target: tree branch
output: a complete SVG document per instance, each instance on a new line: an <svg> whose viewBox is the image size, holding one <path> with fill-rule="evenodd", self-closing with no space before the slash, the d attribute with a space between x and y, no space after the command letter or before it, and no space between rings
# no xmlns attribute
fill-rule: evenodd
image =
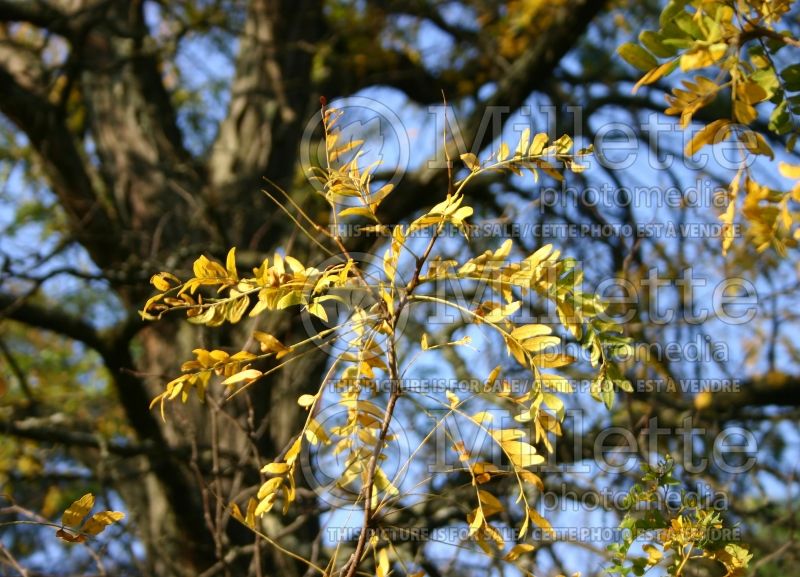
<svg viewBox="0 0 800 577"><path fill-rule="evenodd" d="M479 135L485 112L493 107L505 107L511 114L522 106L530 94L546 86L562 58L574 45L596 15L601 12L606 3L601 0L575 0L555 9L553 24L536 37L525 51L498 80L497 89L487 101L476 107L475 111L464 124L463 140L470 150L478 136L488 136L480 145L486 145L497 134ZM426 167L414 174L407 176L392 195L381 205L383 222L397 222L403 217L414 212L422 202L434 198L441 198L447 190L447 171ZM463 150L458 150L454 139L448 143L447 158L458 159ZM446 157L439 150L440 158Z"/></svg>
<svg viewBox="0 0 800 577"><path fill-rule="evenodd" d="M27 325L56 333L82 343L101 354L101 357L109 352L108 344L101 334L90 324L81 319L58 310L31 303L27 300L22 298L0 293L0 318L7 318Z"/></svg>
<svg viewBox="0 0 800 577"><path fill-rule="evenodd" d="M20 438L70 447L95 449L123 457L132 457L142 455L151 455L157 452L163 453L165 448L155 446L152 442L134 443L127 441L121 442L103 438L98 435L88 432L77 431L73 429L44 423L45 419L5 420L0 420L0 433Z"/></svg>
<svg viewBox="0 0 800 577"><path fill-rule="evenodd" d="M98 266L104 267L111 266L120 245L117 228L99 201L89 174L85 171L82 157L60 111L46 99L33 91L23 88L6 68L0 66L0 85L4 86L0 94L0 110L26 134L42 160L53 188L67 214L71 229L76 239L84 245Z"/></svg>

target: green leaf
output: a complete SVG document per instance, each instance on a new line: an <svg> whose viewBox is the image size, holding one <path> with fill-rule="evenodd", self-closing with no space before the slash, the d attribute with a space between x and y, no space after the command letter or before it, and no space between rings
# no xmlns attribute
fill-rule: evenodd
<svg viewBox="0 0 800 577"><path fill-rule="evenodd" d="M281 310L289 307L306 303L306 299L304 294L299 290L293 290L286 294L281 297L276 304L276 309Z"/></svg>
<svg viewBox="0 0 800 577"><path fill-rule="evenodd" d="M771 113L768 126L769 130L779 135L788 133L792 129L791 122L791 118L787 110L787 101L782 101Z"/></svg>
<svg viewBox="0 0 800 577"><path fill-rule="evenodd" d="M800 91L800 64L793 64L783 69L780 74L786 88L788 90L793 92Z"/></svg>
<svg viewBox="0 0 800 577"><path fill-rule="evenodd" d="M652 54L637 44L629 42L620 46L617 50L618 54L629 64L642 71L648 71L658 66L658 62Z"/></svg>
<svg viewBox="0 0 800 577"><path fill-rule="evenodd" d="M684 8L689 2L689 0L670 0L662 12L659 17L659 22L662 28L664 28L678 15L683 12Z"/></svg>
<svg viewBox="0 0 800 577"><path fill-rule="evenodd" d="M668 58L677 54L677 50L675 47L666 45L660 33L650 30L644 30L639 35L639 40L645 48L659 58Z"/></svg>
<svg viewBox="0 0 800 577"><path fill-rule="evenodd" d="M767 98L771 98L780 87L779 81L775 72L771 67L766 69L758 70L749 76L750 81L761 87L767 93Z"/></svg>

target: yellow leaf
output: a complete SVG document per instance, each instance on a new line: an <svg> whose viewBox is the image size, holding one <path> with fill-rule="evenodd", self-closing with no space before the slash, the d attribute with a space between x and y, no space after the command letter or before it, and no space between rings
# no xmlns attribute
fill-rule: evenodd
<svg viewBox="0 0 800 577"><path fill-rule="evenodd" d="M238 275L236 267L235 258L235 254L236 248L234 247L229 250L226 259L226 270L228 274L228 277L235 281L238 281Z"/></svg>
<svg viewBox="0 0 800 577"><path fill-rule="evenodd" d="M377 467L375 477L375 485L378 491L382 491L389 495L399 495L399 489L393 485L381 467Z"/></svg>
<svg viewBox="0 0 800 577"><path fill-rule="evenodd" d="M488 313L484 315L483 320L488 323L496 323L515 313L521 307L521 301L515 301L504 306L498 306L494 308Z"/></svg>
<svg viewBox="0 0 800 577"><path fill-rule="evenodd" d="M488 388L494 386L494 383L499 375L502 368L502 366L498 365L491 371L486 380L485 383Z"/></svg>
<svg viewBox="0 0 800 577"><path fill-rule="evenodd" d="M553 346L558 346L561 342L561 337L554 335L544 335L528 339L527 339L521 343L524 349L530 352L538 352L546 348Z"/></svg>
<svg viewBox="0 0 800 577"><path fill-rule="evenodd" d="M464 219L470 217L473 213L473 208L469 206L463 206L454 212L450 217L451 221L457 225L462 223Z"/></svg>
<svg viewBox="0 0 800 577"><path fill-rule="evenodd" d="M748 124L757 118L757 113L754 107L746 101L740 100L734 100L733 105L733 118L738 122L744 124Z"/></svg>
<svg viewBox="0 0 800 577"><path fill-rule="evenodd" d="M647 564L654 565L658 564L663 557L663 553L658 548L651 544L645 544L642 548L644 553L645 552L648 556Z"/></svg>
<svg viewBox="0 0 800 577"><path fill-rule="evenodd" d="M230 503L231 514L233 518L242 523L245 523L245 519L239 507L236 503Z"/></svg>
<svg viewBox="0 0 800 577"><path fill-rule="evenodd" d="M502 441L501 445L503 449L507 454L509 458L516 467L523 468L543 463L546 458L536 453L536 448L524 441Z"/></svg>
<svg viewBox="0 0 800 577"><path fill-rule="evenodd" d="M261 371L254 369L248 369L237 373L231 376L222 382L223 385L230 385L239 383L245 381L251 381L259 377L263 374Z"/></svg>
<svg viewBox="0 0 800 577"><path fill-rule="evenodd" d="M480 530L483 525L485 520L482 512L480 509L476 509L470 514L473 518L469 525L469 536L473 535Z"/></svg>
<svg viewBox="0 0 800 577"><path fill-rule="evenodd" d="M463 153L460 157L466 166L473 172L479 170L480 164L475 154L471 153Z"/></svg>
<svg viewBox="0 0 800 577"><path fill-rule="evenodd" d="M541 154L547 141L548 141L548 137L546 133L539 133L535 135L535 136L528 151L528 156L537 156Z"/></svg>
<svg viewBox="0 0 800 577"><path fill-rule="evenodd" d="M330 439L324 428L315 420L311 419L305 431L305 436L309 443L316 446L320 443L326 444L330 444Z"/></svg>
<svg viewBox="0 0 800 577"><path fill-rule="evenodd" d="M769 157L770 159L774 159L774 153L769 145L760 133L753 131L747 131L742 137L742 141L746 148L755 154L763 155Z"/></svg>
<svg viewBox="0 0 800 577"><path fill-rule="evenodd" d="M545 536L552 538L555 538L555 532L552 526L548 520L543 517L533 508L528 508L528 514L531 520L539 527L544 531Z"/></svg>
<svg viewBox="0 0 800 577"><path fill-rule="evenodd" d="M536 366L543 368L559 368L571 364L576 360L575 357L561 353L543 353L536 356L533 361Z"/></svg>
<svg viewBox="0 0 800 577"><path fill-rule="evenodd" d="M723 43L717 43L709 46L698 46L684 53L680 58L680 66L682 71L686 71L713 65L718 60L724 55L727 49L727 44Z"/></svg>
<svg viewBox="0 0 800 577"><path fill-rule="evenodd" d="M353 139L337 149L335 149L330 151L332 160L338 160L340 157L348 152L361 146L364 142L363 140Z"/></svg>
<svg viewBox="0 0 800 577"><path fill-rule="evenodd" d="M248 505L245 518L245 524L252 529L255 527L255 511L258 504L257 500L251 497L248 501Z"/></svg>
<svg viewBox="0 0 800 577"><path fill-rule="evenodd" d="M725 211L720 217L723 224L723 229L722 234L723 238L722 247L722 253L725 257L735 237L733 226L736 209L736 202L740 187L741 171L735 175L730 185L729 190L730 201Z"/></svg>
<svg viewBox="0 0 800 577"><path fill-rule="evenodd" d="M484 527L485 534L493 540L498 548L498 549L502 550L505 546L505 540L497 529L491 525L487 523Z"/></svg>
<svg viewBox="0 0 800 577"><path fill-rule="evenodd" d="M525 436L525 432L519 429L498 429L491 431L492 436L499 442L501 443L508 441L514 441Z"/></svg>
<svg viewBox="0 0 800 577"><path fill-rule="evenodd" d="M523 340L543 335L549 335L552 331L551 327L539 324L533 324L529 325L525 325L515 328L511 333L512 337L518 340Z"/></svg>
<svg viewBox="0 0 800 577"><path fill-rule="evenodd" d="M285 461L290 464L293 464L299 454L301 446L301 441L302 437L298 437L290 448L287 452L285 457Z"/></svg>
<svg viewBox="0 0 800 577"><path fill-rule="evenodd" d="M519 558L523 554L531 552L536 548L533 545L525 543L520 543L515 545L504 558L507 561L513 562Z"/></svg>
<svg viewBox="0 0 800 577"><path fill-rule="evenodd" d="M105 511L94 514L82 527L82 532L89 535L96 535L102 532L106 527L119 521L125 517L124 513L116 511Z"/></svg>
<svg viewBox="0 0 800 577"><path fill-rule="evenodd" d="M555 390L564 393L573 393L573 388L570 382L564 377L560 375L543 373L540 376L544 388Z"/></svg>
<svg viewBox="0 0 800 577"><path fill-rule="evenodd" d="M388 548L384 547L378 553L378 561L377 565L376 570L377 577L388 577L390 567L388 555Z"/></svg>
<svg viewBox="0 0 800 577"><path fill-rule="evenodd" d="M281 310L289 307L307 303L306 297L301 290L290 290L279 299L275 306L279 310Z"/></svg>
<svg viewBox="0 0 800 577"><path fill-rule="evenodd" d="M342 217L349 216L361 216L375 220L375 218L372 212L369 208L361 206L363 207L350 207L342 210L337 214Z"/></svg>
<svg viewBox="0 0 800 577"><path fill-rule="evenodd" d="M274 505L277 495L276 493L272 493L267 496L260 501L254 511L254 516L258 517L270 511Z"/></svg>
<svg viewBox="0 0 800 577"><path fill-rule="evenodd" d="M521 470L517 473L523 480L535 486L540 492L544 490L544 486L542 481L540 477L531 472L527 470Z"/></svg>
<svg viewBox="0 0 800 577"><path fill-rule="evenodd" d="M253 336L260 344L261 351L265 353L284 353L290 351L290 348L282 344L277 338L270 334L259 331L254 331Z"/></svg>
<svg viewBox="0 0 800 577"><path fill-rule="evenodd" d="M230 302L226 308L226 318L230 323L235 324L239 322L249 306L249 300L246 296ZM235 296L235 291L232 291L230 295Z"/></svg>
<svg viewBox="0 0 800 577"><path fill-rule="evenodd" d="M508 158L510 151L508 145L505 143L501 143L499 149L497 159L501 162Z"/></svg>
<svg viewBox="0 0 800 577"><path fill-rule="evenodd" d="M279 489L283 485L284 479L280 477L274 477L262 484L256 496L260 499L266 499L271 495L276 494Z"/></svg>
<svg viewBox="0 0 800 577"><path fill-rule="evenodd" d="M687 157L692 156L703 147L708 144L715 144L722 141L726 136L729 130L730 121L726 119L719 119L712 122L700 130L690 141L685 148L685 153Z"/></svg>
<svg viewBox="0 0 800 577"><path fill-rule="evenodd" d="M526 155L530 142L530 128L526 127L523 131L521 136L517 147L515 151L515 155L517 157Z"/></svg>
<svg viewBox="0 0 800 577"><path fill-rule="evenodd" d="M309 313L317 317L326 322L328 321L328 317L323 305L316 301L315 301L307 305L307 309Z"/></svg>
<svg viewBox="0 0 800 577"><path fill-rule="evenodd" d="M525 351L520 344L516 340L506 337L505 340L508 352L516 359L519 364L527 368L529 364L526 355Z"/></svg>
<svg viewBox="0 0 800 577"><path fill-rule="evenodd" d="M657 81L674 70L678 62L677 60L673 60L660 65L646 73L635 85L632 91L635 94L642 85L648 85Z"/></svg>
<svg viewBox="0 0 800 577"><path fill-rule="evenodd" d="M800 165L793 165L782 161L779 164L779 171L782 176L786 178L793 179L800 179Z"/></svg>
<svg viewBox="0 0 800 577"><path fill-rule="evenodd" d="M297 259L291 256L287 255L284 258L285 265L288 265L290 270L295 273L304 272L305 268Z"/></svg>
<svg viewBox="0 0 800 577"><path fill-rule="evenodd" d="M65 511L62 516L62 524L66 526L77 527L94 505L94 497L91 493L87 493L79 499L73 502Z"/></svg>
<svg viewBox="0 0 800 577"><path fill-rule="evenodd" d="M568 134L564 134L552 143L556 149L557 154L567 154L572 149L573 143L572 139Z"/></svg>
<svg viewBox="0 0 800 577"><path fill-rule="evenodd" d="M304 394L299 397L297 403L302 407L307 408L314 404L316 400L316 395Z"/></svg>
<svg viewBox="0 0 800 577"><path fill-rule="evenodd" d="M482 411L473 415L472 418L475 422L479 423L488 422L492 422L493 418L492 413L486 411Z"/></svg>
<svg viewBox="0 0 800 577"><path fill-rule="evenodd" d="M167 272L161 272L151 277L150 281L155 287L157 289L163 292L171 289L173 285L168 281L173 281L176 285L180 283L179 279L173 275Z"/></svg>
<svg viewBox="0 0 800 577"><path fill-rule="evenodd" d="M492 494L484 490L478 490L479 501L480 501L484 516L488 517L494 514L505 511L505 508L501 502Z"/></svg>
<svg viewBox="0 0 800 577"><path fill-rule="evenodd" d="M456 407L459 404L460 400L458 396L454 393L448 390L445 393L449 403L451 409Z"/></svg>
<svg viewBox="0 0 800 577"><path fill-rule="evenodd" d="M261 468L261 472L268 474L279 475L284 474L290 470L290 464L283 462L273 462L268 464Z"/></svg>

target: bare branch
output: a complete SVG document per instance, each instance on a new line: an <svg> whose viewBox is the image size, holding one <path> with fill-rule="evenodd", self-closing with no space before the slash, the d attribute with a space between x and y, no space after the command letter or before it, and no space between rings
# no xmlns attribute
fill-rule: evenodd
<svg viewBox="0 0 800 577"><path fill-rule="evenodd" d="M112 243L119 242L118 230L98 199L90 177L86 170L83 158L61 112L45 98L19 84L16 78L6 69L0 66L0 83L4 88L0 93L0 111L15 123L27 136L40 156L50 178L51 184L69 218L70 225L76 239L85 246L97 264L102 267L108 266L113 262Z"/></svg>
<svg viewBox="0 0 800 577"><path fill-rule="evenodd" d="M7 318L34 327L54 332L80 342L93 349L103 355L107 354L109 350L108 344L101 334L90 324L81 319L58 310L35 304L15 296L0 293L0 318Z"/></svg>
<svg viewBox="0 0 800 577"><path fill-rule="evenodd" d="M0 433L20 438L70 447L75 447L101 450L108 453L124 457L130 457L157 452L163 453L165 448L157 447L152 442L144 442L139 444L128 441L121 442L105 439L93 433L79 431L59 425L46 423L47 419L31 419L21 420L0 420Z"/></svg>
<svg viewBox="0 0 800 577"><path fill-rule="evenodd" d="M574 46L576 39L582 35L592 20L603 8L605 3L600 0L575 0L555 9L552 25L532 40L530 45L499 80L496 90L486 103L476 108L475 113L465 122L464 141L470 148L479 133L484 112L489 107L506 107L511 114L520 108L532 93L544 87L565 54ZM397 222L404 216L414 212L424 200L447 190L447 171L425 167L415 174L405 178L398 190L381 205L383 211L382 220L386 222ZM458 158L461 151L457 150L455 142L451 142L447 158Z"/></svg>

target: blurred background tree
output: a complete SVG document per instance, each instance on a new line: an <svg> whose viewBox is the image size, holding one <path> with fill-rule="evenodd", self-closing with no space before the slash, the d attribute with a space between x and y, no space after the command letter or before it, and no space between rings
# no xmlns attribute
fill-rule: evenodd
<svg viewBox="0 0 800 577"><path fill-rule="evenodd" d="M305 127L318 113L321 94L329 100L359 94L389 103L416 137L432 144L427 156L442 159L441 134L427 108L447 98L468 145L484 151L498 134L483 133L486 108L501 105L506 132L521 118L552 134L608 144L591 170L560 183L497 176L472 189L483 218L503 222L600 225L601 235L519 239L529 250L551 241L582 262L590 284L619 276L642 288L651 269L674 281L691 265L711 289L693 296L672 281L659 296L676 311L693 311L723 277L738 276L758 287L758 316L745 325L653 319L644 289L625 328L646 349L654 343L698 344L701 351L720 347L725 354L693 360L647 356L629 365L629 379L642 384L609 415L596 415L577 432L586 448L609 421L641 432L650 418L676 428L689 416L704 435L663 438L664 447L677 454L688 446L710 455L715 433L742 424L755 434L759 461L745 476L714 468L681 477L687 488L708 487L735 495L729 515L743 523L764 574L780 574L795 565L797 513L790 507L797 483L800 370L796 343L798 264L776 249L735 242L724 258L718 237L662 234L639 238L614 233L613 224L718 223L719 212L708 201L693 204L684 193L693 186L706 200L728 187L730 167L681 163L685 141L678 129L654 141L654 122L676 124L663 114L668 78L630 94L640 75L616 56L615 49L645 28L657 29L662 3L582 0L489 2L256 0L246 1L0 0L0 115L1 333L0 475L9 518L24 518L28 510L52 518L88 489L129 517L105 533L101 554L108 574L182 575L304 574L307 570L230 519L226 502L258 487L258 467L283 452L304 413L294 401L303 390L315 390L328 361L324 354L258 385L221 410L222 390L211 394L207 405L182 404L165 424L147 407L196 346L239 349L255 327L293 342L303 328L286 315L265 326L207 331L174 319L150 325L137 312L152 290L147 281L154 272L187 270L201 252L222 259L230 246L238 246L241 263L257 266L263 255L291 246L293 255L307 262L314 249L260 190L266 176L308 212L325 216L326 204L316 197L299 158ZM2 553L38 574L88 574L100 571L84 549L64 549L39 527L20 525L4 529ZM447 191L447 170L432 168L418 154L383 209L383 222L402 222ZM325 503L306 490L297 516L269 518L281 545L324 564ZM542 545L531 559L530 569L599 571L605 552L599 543L579 543L586 556L571 562L568 543ZM407 543L428 575L484 573L488 567L456 552ZM393 524L444 528L464 519L458 504L420 503ZM641 154L671 154L680 161L661 167L636 162L622 170L616 145L631 130ZM710 396L663 386L689 378L737 379L741 392ZM545 482L570 484L579 494L597 485L629 487L629 475L552 475ZM677 205L643 205L625 199L638 186L680 190ZM694 116L703 123L731 115L723 99ZM580 191L614 189L614 202L595 203ZM587 460L566 441L558 449L562 463ZM778 187L775 169L763 158L752 168ZM797 8L780 17L797 38ZM771 140L776 151L790 138L786 131ZM451 353L452 372L470 360ZM595 514L569 524L606 522ZM363 239L353 239L354 249L369 250ZM486 356L503 358L501 347Z"/></svg>

